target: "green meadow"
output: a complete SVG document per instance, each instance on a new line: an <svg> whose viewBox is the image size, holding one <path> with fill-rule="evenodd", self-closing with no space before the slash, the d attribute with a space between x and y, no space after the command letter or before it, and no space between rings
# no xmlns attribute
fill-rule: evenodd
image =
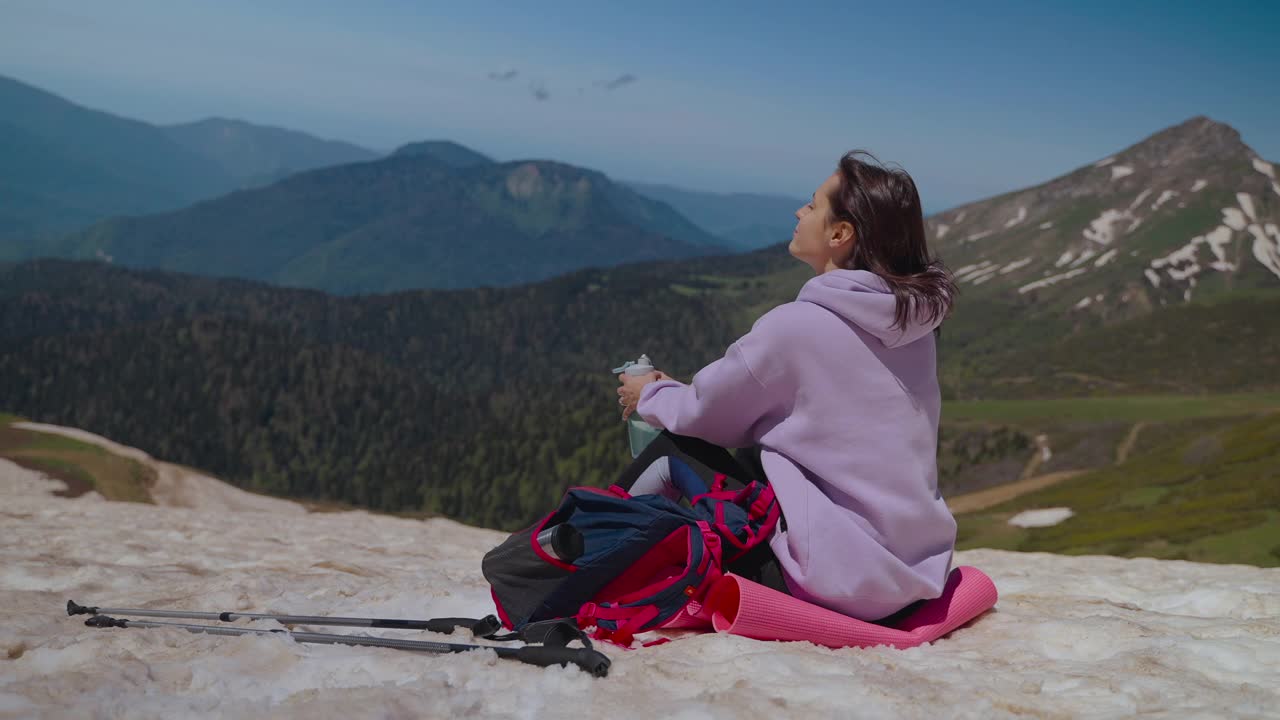
<svg viewBox="0 0 1280 720"><path fill-rule="evenodd" d="M94 490L109 500L151 503L148 488L155 482L154 471L134 460L118 456L94 445L57 435L16 428L11 424L22 419L12 415L0 414L0 457L64 482L68 489L57 494L75 497Z"/></svg>
<svg viewBox="0 0 1280 720"><path fill-rule="evenodd" d="M1122 463L1100 468L980 511L958 515L960 548L986 547L1071 554L1105 554L1280 567L1280 412L1222 419L1216 423L1181 422L1155 427L1151 438ZM1260 397L1254 404L1242 396L1180 402L1159 398L1129 409L1115 402L1116 411L1137 419L1142 411L1167 413L1162 417L1183 420L1228 412L1228 408L1261 410L1267 406ZM1069 507L1075 515L1052 527L1020 528L1008 524L1009 519L1026 509ZM1064 400L1061 407L1089 413L1097 407L1081 407ZM1033 412L1001 407L1006 413Z"/></svg>

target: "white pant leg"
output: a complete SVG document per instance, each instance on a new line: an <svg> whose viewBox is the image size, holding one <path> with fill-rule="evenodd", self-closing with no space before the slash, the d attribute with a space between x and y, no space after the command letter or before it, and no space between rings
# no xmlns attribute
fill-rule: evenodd
<svg viewBox="0 0 1280 720"><path fill-rule="evenodd" d="M639 476L628 491L631 495L652 494L660 495L677 502L682 496L679 490L673 486L668 457L664 456L653 461Z"/></svg>

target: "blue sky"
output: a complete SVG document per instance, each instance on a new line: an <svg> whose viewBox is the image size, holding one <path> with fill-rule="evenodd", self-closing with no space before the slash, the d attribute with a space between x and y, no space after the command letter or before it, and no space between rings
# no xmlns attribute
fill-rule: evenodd
<svg viewBox="0 0 1280 720"><path fill-rule="evenodd" d="M451 138L504 160L539 156L597 168L616 178L670 183L703 190L773 192L806 197L846 149L865 148L913 173L929 211L1038 183L1118 150L1199 113L1234 126L1264 158L1280 161L1280 2L1006 2L868 3L646 2L441 2L372 0L359 3L132 0L92 3L51 0L0 0L0 71L89 106L162 124L219 115L298 129L382 149L426 138Z"/></svg>

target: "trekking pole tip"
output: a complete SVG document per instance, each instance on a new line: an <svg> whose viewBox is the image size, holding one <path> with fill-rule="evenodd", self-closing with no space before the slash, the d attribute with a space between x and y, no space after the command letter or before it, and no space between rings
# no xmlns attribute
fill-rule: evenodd
<svg viewBox="0 0 1280 720"><path fill-rule="evenodd" d="M66 609L68 615L72 616L80 614L97 614L98 608L85 606L80 605L69 599L67 602Z"/></svg>

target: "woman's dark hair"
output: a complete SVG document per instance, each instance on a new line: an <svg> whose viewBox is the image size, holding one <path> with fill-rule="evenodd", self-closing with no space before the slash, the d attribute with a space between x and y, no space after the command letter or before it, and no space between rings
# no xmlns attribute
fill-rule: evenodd
<svg viewBox="0 0 1280 720"><path fill-rule="evenodd" d="M949 313L957 289L951 274L940 260L930 255L926 240L921 204L915 183L905 170L886 168L868 152L856 150L845 154L837 165L838 185L830 197L830 222L848 222L853 226L856 238L853 251L844 264L845 269L870 271L886 281L897 300L894 328L905 328L914 310L919 321L930 323L945 318ZM865 162L858 157L865 156L873 162Z"/></svg>

